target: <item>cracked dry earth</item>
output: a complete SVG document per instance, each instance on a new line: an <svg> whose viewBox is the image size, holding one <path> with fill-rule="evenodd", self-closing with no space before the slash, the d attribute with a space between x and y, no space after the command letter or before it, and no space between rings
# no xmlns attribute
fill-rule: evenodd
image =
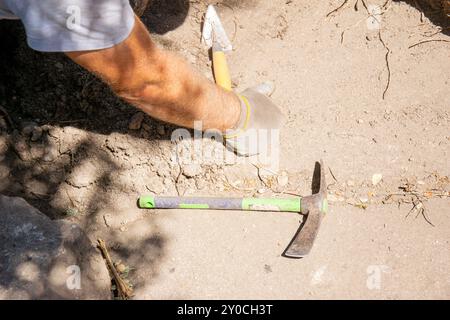
<svg viewBox="0 0 450 320"><path fill-rule="evenodd" d="M205 153L191 152L192 140L172 142L170 138L175 127L158 122L115 99L106 87L62 57L31 53L24 44L19 44L15 63L26 79L26 66L42 64L51 70L49 84L28 93L26 84L17 79L11 84L3 84L0 102L12 120L0 111L0 190L2 194L22 197L53 219L62 219L79 225L94 244L97 238L105 239L114 260L125 267L127 280L133 285L135 298L149 299L192 298L263 298L286 299L313 298L427 298L448 299L450 295L450 203L449 160L450 52L448 43L436 41L408 47L426 39L450 39L445 33L435 33L446 25L406 3L393 1L379 18L381 29L371 30L363 5L356 10L353 1L327 17L328 13L341 4L336 1L276 1L260 0L218 5L218 10L235 48L228 58L236 92L267 79L278 86L272 98L289 118L281 133L279 167L264 168L252 160L237 158L218 143L197 138ZM247 213L231 211L187 210L143 210L137 208L136 201L140 194L215 196L287 196L309 194L314 163L323 158L326 168L330 207L310 256L300 260L283 258L281 254L299 226L302 216L289 213ZM200 43L200 18L206 7L205 1L191 2L182 24L153 36L163 47L179 52L211 79L211 68L207 53ZM389 84L387 88L386 46L389 51ZM177 20L182 13L173 12L167 21ZM155 17L144 16L151 29ZM370 1L381 6L385 1Z"/></svg>

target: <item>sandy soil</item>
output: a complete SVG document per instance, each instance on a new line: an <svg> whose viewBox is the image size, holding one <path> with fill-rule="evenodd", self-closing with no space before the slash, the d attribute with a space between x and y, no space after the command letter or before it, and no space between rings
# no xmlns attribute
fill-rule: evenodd
<svg viewBox="0 0 450 320"><path fill-rule="evenodd" d="M174 143L169 140L174 127L136 114L136 110L115 98L105 86L60 55L39 54L26 49L21 28L9 21L3 28L15 28L19 38L0 32L11 50L1 55L12 62L1 66L0 103L10 115L13 124L0 112L4 130L0 138L0 193L22 196L51 217L79 223L93 241L100 236L110 245L113 258L127 266L126 276L135 289L135 298L153 299L190 298L271 298L278 299L319 298L450 299L450 205L449 134L450 78L448 22L403 2L389 2L384 13L377 17L381 28L375 28L360 0L356 11L352 0L335 13L328 15L341 1L229 1L217 7L235 48L228 57L236 92L266 80L274 81L277 88L272 97L289 119L281 133L280 170L261 176L253 165L246 163L233 164L209 159L198 165L190 166L177 161ZM285 213L255 213L182 210L142 210L135 207L138 195L148 193L167 195L277 196L284 192L309 195L314 162L322 158L326 164L330 207L310 256L300 260L280 256L299 225L300 215ZM143 17L159 44L180 53L212 79L208 54L200 42L200 21L207 4L202 0L185 5L180 0L175 9L158 3ZM365 1L369 5L382 5L385 1ZM206 143L208 147L221 150L222 145ZM412 45L431 39L445 40Z"/></svg>

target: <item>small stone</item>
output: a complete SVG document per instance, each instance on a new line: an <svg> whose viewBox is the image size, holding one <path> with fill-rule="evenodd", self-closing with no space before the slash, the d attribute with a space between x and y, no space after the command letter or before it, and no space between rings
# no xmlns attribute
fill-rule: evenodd
<svg viewBox="0 0 450 320"><path fill-rule="evenodd" d="M144 113L140 112L139 112L132 116L132 117L128 126L130 130L138 130L141 128L143 120L144 120Z"/></svg>
<svg viewBox="0 0 450 320"><path fill-rule="evenodd" d="M364 120L362 119L357 119L357 123L360 124L364 123Z"/></svg>
<svg viewBox="0 0 450 320"><path fill-rule="evenodd" d="M127 269L127 268L124 264L120 263L116 265L116 270L120 273L124 273Z"/></svg>
<svg viewBox="0 0 450 320"><path fill-rule="evenodd" d="M17 139L17 136L13 144L12 145L15 151L19 157L22 161L28 161L32 160L32 157L29 146L28 145L25 140L26 139Z"/></svg>
<svg viewBox="0 0 450 320"><path fill-rule="evenodd" d="M425 182L423 180L419 180L418 179L417 184L421 185L425 185Z"/></svg>
<svg viewBox="0 0 450 320"><path fill-rule="evenodd" d="M165 134L165 129L164 125L158 125L156 129L157 133L161 136L164 136Z"/></svg>
<svg viewBox="0 0 450 320"><path fill-rule="evenodd" d="M347 185L351 187L351 186L355 186L355 182L352 180L348 180L347 183Z"/></svg>
<svg viewBox="0 0 450 320"><path fill-rule="evenodd" d="M38 126L37 123L33 122L23 122L22 125L21 134L25 136L28 136L32 134L34 129Z"/></svg>
<svg viewBox="0 0 450 320"><path fill-rule="evenodd" d="M265 188L261 188L256 191L261 194L266 192L267 190Z"/></svg>
<svg viewBox="0 0 450 320"><path fill-rule="evenodd" d="M374 186L381 182L382 178L382 174L376 173L378 174L373 174L372 179L372 185L374 185Z"/></svg>
<svg viewBox="0 0 450 320"><path fill-rule="evenodd" d="M146 123L142 123L142 129L147 132L151 132L151 126L150 126L147 124Z"/></svg>
<svg viewBox="0 0 450 320"><path fill-rule="evenodd" d="M59 153L56 145L52 143L45 147L44 151L44 155L42 158L43 161L47 162L51 162L55 160L59 155Z"/></svg>
<svg viewBox="0 0 450 320"><path fill-rule="evenodd" d="M272 271L272 269L270 265L265 264L264 267L265 272L267 273L271 273Z"/></svg>
<svg viewBox="0 0 450 320"><path fill-rule="evenodd" d="M183 168L183 174L187 177L189 178L194 177L198 175L202 172L201 166L197 164L192 163L192 164L185 165Z"/></svg>
<svg viewBox="0 0 450 320"><path fill-rule="evenodd" d="M368 198L364 196L362 197L359 198L359 199L361 203L367 203L368 202Z"/></svg>
<svg viewBox="0 0 450 320"><path fill-rule="evenodd" d="M38 127L34 127L31 136L31 141L35 142L39 140L42 136L43 135L43 131L42 128Z"/></svg>
<svg viewBox="0 0 450 320"><path fill-rule="evenodd" d="M119 229L121 232L125 232L126 230L127 229L123 226L122 225Z"/></svg>

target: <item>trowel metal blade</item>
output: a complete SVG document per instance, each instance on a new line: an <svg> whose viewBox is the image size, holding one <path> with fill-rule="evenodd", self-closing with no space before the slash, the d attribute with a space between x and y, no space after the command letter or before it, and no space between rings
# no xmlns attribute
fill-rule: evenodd
<svg viewBox="0 0 450 320"><path fill-rule="evenodd" d="M214 43L218 44L222 51L232 51L232 45L230 41L227 36L222 24L216 11L213 5L209 5L205 15L202 33L202 40L208 47L212 47Z"/></svg>

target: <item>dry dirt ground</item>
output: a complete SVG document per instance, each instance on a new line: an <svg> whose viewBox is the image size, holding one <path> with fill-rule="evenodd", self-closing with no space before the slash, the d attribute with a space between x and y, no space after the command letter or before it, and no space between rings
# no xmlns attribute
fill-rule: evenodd
<svg viewBox="0 0 450 320"><path fill-rule="evenodd" d="M187 164L186 140L177 144L170 141L172 126L136 114L136 110L115 98L105 86L61 55L36 53L26 47L23 30L18 22L0 22L2 44L6 44L1 53L0 120L0 193L20 196L54 219L65 219L79 224L94 243L99 236L107 241L114 259L125 266L124 275L133 286L136 298L148 299L197 298L226 299L380 298L385 299L407 298L450 299L450 169L449 162L450 50L448 22L422 6L423 14L413 4L401 1L387 2L376 19L370 18L362 1L349 0L337 12L329 13L341 5L341 1L257 0L251 1L227 1L216 6L235 48L228 56L234 87L239 91L265 80L273 81L277 88L272 97L289 119L282 131L279 170L260 172L252 164L225 162L211 157L198 164ZM305 259L288 259L281 255L298 226L302 216L290 213L255 213L182 210L143 210L136 207L139 194L177 195L280 196L284 193L309 194L314 162L322 158L326 166L330 205L312 252ZM208 53L200 43L200 24L206 1L176 2L171 6L158 1L143 17L159 44L183 55L207 76L212 77ZM206 147L222 151L222 145L205 142ZM365 5L383 5L386 1L366 0Z"/></svg>

